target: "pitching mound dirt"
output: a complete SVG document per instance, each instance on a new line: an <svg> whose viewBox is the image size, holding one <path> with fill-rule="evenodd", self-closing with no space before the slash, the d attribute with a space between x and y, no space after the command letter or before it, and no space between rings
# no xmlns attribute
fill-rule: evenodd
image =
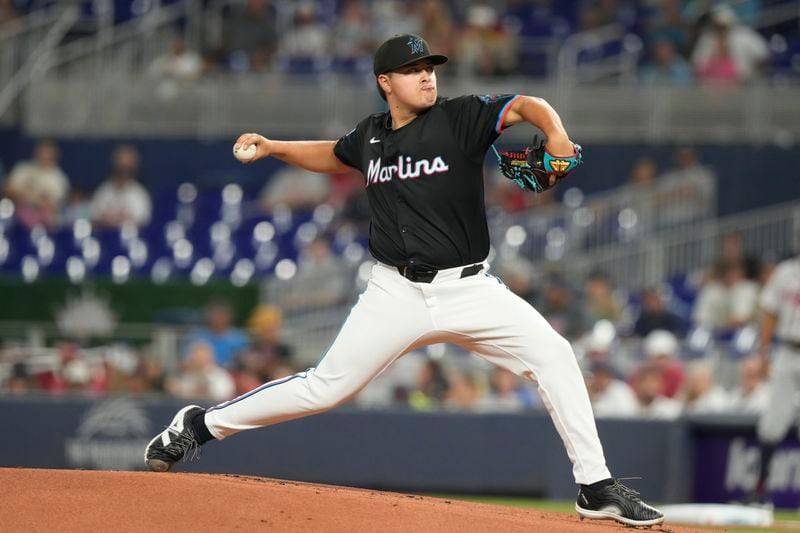
<svg viewBox="0 0 800 533"><path fill-rule="evenodd" d="M582 531L588 533L631 530L608 522L580 521L572 515L374 491L249 477L202 474L16 469L0 469L0 484L4 489L0 505L0 523L4 531L112 531L116 532L179 531L371 532L418 532L435 533L496 531L505 533L546 531L550 533ZM661 531L679 532L700 531L689 528L666 526Z"/></svg>

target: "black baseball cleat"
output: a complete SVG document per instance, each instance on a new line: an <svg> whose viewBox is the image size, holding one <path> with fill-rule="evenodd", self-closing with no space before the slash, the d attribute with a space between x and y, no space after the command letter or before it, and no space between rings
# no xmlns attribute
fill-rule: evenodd
<svg viewBox="0 0 800 533"><path fill-rule="evenodd" d="M183 408L176 414L167 428L152 439L146 447L144 458L146 464L152 471L163 472L170 470L174 463L192 453L191 458L196 457L200 444L192 424L192 419L205 411L202 407L191 405Z"/></svg>
<svg viewBox="0 0 800 533"><path fill-rule="evenodd" d="M661 512L641 501L639 493L627 487L617 480L613 480L603 487L593 488L591 486L581 485L575 507L581 518L614 520L629 526L649 526L661 524L665 518Z"/></svg>

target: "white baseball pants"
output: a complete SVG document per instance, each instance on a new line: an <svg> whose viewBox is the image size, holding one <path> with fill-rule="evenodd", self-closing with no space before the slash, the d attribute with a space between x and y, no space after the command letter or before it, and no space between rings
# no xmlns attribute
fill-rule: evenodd
<svg viewBox="0 0 800 533"><path fill-rule="evenodd" d="M761 442L778 445L786 436L792 425L800 421L798 410L798 399L800 395L800 351L785 345L781 345L777 348L774 361L771 363L768 400L768 408L761 414L757 427L757 434Z"/></svg>
<svg viewBox="0 0 800 533"><path fill-rule="evenodd" d="M221 439L241 431L261 427L326 411L351 399L377 375L403 354L433 343L454 343L520 376L537 382L540 394L572 461L576 484L590 484L609 477L584 381L569 343L555 331L535 309L484 270L473 276L460 278L462 267L440 271L431 283L412 283L390 266L376 264L367 287L360 296L334 342L315 368L265 384L242 396L209 409L205 416L206 425L214 437Z"/></svg>

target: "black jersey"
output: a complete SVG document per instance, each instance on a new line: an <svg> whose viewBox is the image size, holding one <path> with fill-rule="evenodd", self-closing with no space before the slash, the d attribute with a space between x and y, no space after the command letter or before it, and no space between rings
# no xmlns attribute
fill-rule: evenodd
<svg viewBox="0 0 800 533"><path fill-rule="evenodd" d="M484 200L483 163L486 152L501 132L504 116L517 95L493 95L489 96L464 96L451 99L439 98L434 105L402 128L392 130L390 112L372 115L360 122L355 129L340 139L335 146L334 153L342 162L361 171L364 176L371 211L370 234L370 251L377 260L393 266L414 266L433 269L450 268L484 261L489 251L489 239Z"/></svg>

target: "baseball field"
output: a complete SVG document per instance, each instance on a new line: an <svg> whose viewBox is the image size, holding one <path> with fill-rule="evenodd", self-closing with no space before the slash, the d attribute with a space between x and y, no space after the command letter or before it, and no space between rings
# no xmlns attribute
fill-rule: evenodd
<svg viewBox="0 0 800 533"><path fill-rule="evenodd" d="M582 531L596 533L629 529L610 522L580 522L575 513L463 501L450 499L230 475L31 469L6 469L0 469L0 485L6 489L0 511L0 523L4 531L107 531L111 524L116 532L204 530L210 531L351 532L407 532L414 531L435 533L496 531L505 533L546 531L550 533ZM711 530L667 525L655 530L677 533Z"/></svg>

